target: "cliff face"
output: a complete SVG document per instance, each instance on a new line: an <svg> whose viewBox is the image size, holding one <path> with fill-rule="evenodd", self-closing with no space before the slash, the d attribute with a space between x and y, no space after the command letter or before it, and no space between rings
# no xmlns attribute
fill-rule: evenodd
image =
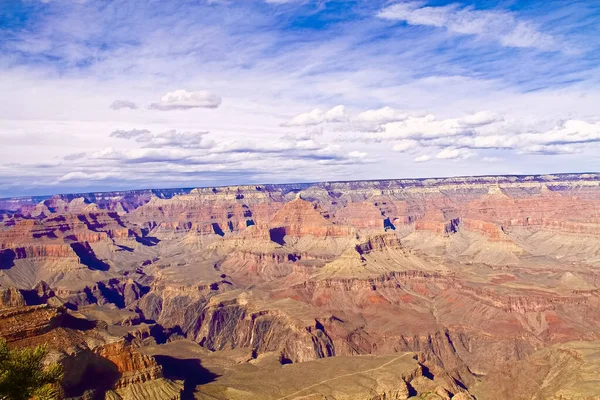
<svg viewBox="0 0 600 400"><path fill-rule="evenodd" d="M153 357L138 352L131 335L120 337L110 334L106 329L106 323L84 319L72 315L62 307L55 307L46 304L38 306L23 306L4 309L0 314L0 335L7 340L10 347L26 347L44 345L50 350L50 359L63 365L64 372L63 385L66 396L99 396L114 390L125 391L129 387L145 383L153 383L157 387L169 386L163 378L163 369Z"/></svg>
<svg viewBox="0 0 600 400"><path fill-rule="evenodd" d="M67 386L73 391L105 390L120 396L170 396L202 384L186 378L165 380L161 363L137 350L148 345L187 339L202 349L246 365L274 355L280 364L302 364L323 358L368 355L385 356L399 352L416 352L421 364L466 387L474 386L481 377L544 348L573 340L591 341L600 335L600 175L455 178L245 186L65 195L38 199L1 199L0 205L0 295L1 313L40 314L40 320L26 318L13 330L7 322L2 331L17 346L49 339L50 332L61 332L71 342L56 344L75 371L101 369L111 376L110 387L98 388L74 371ZM89 328L65 326L64 314L79 312L95 323ZM72 310L58 312L44 303ZM71 344L84 350L69 354ZM381 395L399 396L384 390Z"/></svg>
<svg viewBox="0 0 600 400"><path fill-rule="evenodd" d="M282 358L295 362L301 362L335 355L333 344L320 325L316 321L312 327L293 320L293 316L277 310L260 310L254 311L243 305L235 304L220 304L209 307L205 310L200 328L195 337L196 341L212 351L219 350L241 348L251 349L252 353L256 355L272 352L279 352Z"/></svg>

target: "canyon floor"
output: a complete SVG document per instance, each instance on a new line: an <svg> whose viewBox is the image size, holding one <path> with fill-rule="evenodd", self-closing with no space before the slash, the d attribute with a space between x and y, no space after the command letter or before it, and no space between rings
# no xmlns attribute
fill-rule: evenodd
<svg viewBox="0 0 600 400"><path fill-rule="evenodd" d="M561 174L533 176L505 176L241 186L77 194L0 200L0 333L14 348L47 344L52 360L64 365L63 389L66 398L105 399L428 399L600 399L600 174Z"/></svg>

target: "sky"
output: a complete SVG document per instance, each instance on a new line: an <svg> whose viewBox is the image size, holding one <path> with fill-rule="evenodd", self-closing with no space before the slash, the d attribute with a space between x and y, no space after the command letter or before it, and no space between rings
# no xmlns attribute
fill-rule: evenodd
<svg viewBox="0 0 600 400"><path fill-rule="evenodd" d="M241 184L486 175L600 171L600 0L473 0L469 1L293 0L0 0L0 197L149 188L192 187Z"/></svg>

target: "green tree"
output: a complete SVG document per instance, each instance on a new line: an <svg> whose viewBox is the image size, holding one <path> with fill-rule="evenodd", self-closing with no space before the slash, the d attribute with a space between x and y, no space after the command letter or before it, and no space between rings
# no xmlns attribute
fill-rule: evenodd
<svg viewBox="0 0 600 400"><path fill-rule="evenodd" d="M0 400L53 400L61 398L60 382L63 375L62 367L58 364L44 365L44 361L49 351L43 346L21 349L9 349L5 340L0 337Z"/></svg>

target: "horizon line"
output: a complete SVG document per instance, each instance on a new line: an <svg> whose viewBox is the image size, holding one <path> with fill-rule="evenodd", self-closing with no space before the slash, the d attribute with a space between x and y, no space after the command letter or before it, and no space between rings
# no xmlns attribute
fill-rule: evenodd
<svg viewBox="0 0 600 400"><path fill-rule="evenodd" d="M56 196L69 196L99 194L122 192L144 192L166 190L188 190L214 188L227 188L239 186L278 186L301 185L331 184L338 183L351 183L381 181L385 182L400 181L446 180L472 178L498 178L502 177L511 178L538 177L552 176L585 175L595 175L600 176L600 172L559 172L557 173L523 174L499 174L477 175L464 175L448 176L426 177L402 178L380 179L337 180L333 180L302 182L272 183L256 183L221 185L216 185L181 187L168 187L154 188L132 189L93 191L85 192L69 192L49 194L0 197L0 201L29 199L38 198L43 198L47 199Z"/></svg>

